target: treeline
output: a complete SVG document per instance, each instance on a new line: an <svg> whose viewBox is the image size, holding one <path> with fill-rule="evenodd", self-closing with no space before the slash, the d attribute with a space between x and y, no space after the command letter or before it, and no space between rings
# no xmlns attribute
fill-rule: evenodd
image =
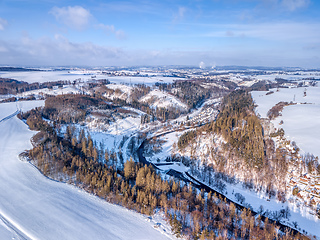
<svg viewBox="0 0 320 240"><path fill-rule="evenodd" d="M51 82L37 83L39 82L33 83L28 83L23 81L19 81L12 79L4 78L0 78L0 95L11 94L16 94L21 93L27 91L39 89L48 88L52 88L55 86L62 87L63 85L70 84L70 81L57 81Z"/></svg>
<svg viewBox="0 0 320 240"><path fill-rule="evenodd" d="M294 81L290 81L286 79L276 78L275 81L271 82L265 80L256 82L252 86L248 88L248 91L268 91L272 88L284 87L281 85L290 83L295 84L295 82Z"/></svg>
<svg viewBox="0 0 320 240"><path fill-rule="evenodd" d="M0 93L1 95L10 94L15 94L22 90L23 89L27 86L28 86L28 83L11 79L4 78L0 78Z"/></svg>
<svg viewBox="0 0 320 240"><path fill-rule="evenodd" d="M41 71L43 70L35 69L28 68L16 67L0 67L0 71L6 71L13 72L28 71Z"/></svg>
<svg viewBox="0 0 320 240"><path fill-rule="evenodd" d="M280 102L278 103L270 109L267 113L267 117L271 120L275 119L276 117L280 116L282 111L285 106L293 105L294 103L290 102L292 103L284 102Z"/></svg>
<svg viewBox="0 0 320 240"><path fill-rule="evenodd" d="M19 101L27 101L36 100L35 96L31 95L31 96L25 97L21 97L17 98L15 97L6 98L0 101L0 103L12 102Z"/></svg>
<svg viewBox="0 0 320 240"><path fill-rule="evenodd" d="M29 159L46 175L59 180L64 180L76 185L110 202L115 203L144 214L153 214L156 209L163 211L171 224L173 232L178 236L186 235L190 239L308 239L299 235L294 236L291 232L280 233L274 223L269 223L268 219L263 221L260 217L254 217L250 211L237 209L233 204L229 204L222 198L210 193L198 192L191 186L172 180L163 179L151 166L143 166L132 161L122 163L117 153L105 151L96 146L90 136L82 131L77 135L72 128L68 127L64 136L57 134L57 130L42 119L41 108L20 116L29 123L33 123L32 127L44 130L36 135L34 148L28 152Z"/></svg>

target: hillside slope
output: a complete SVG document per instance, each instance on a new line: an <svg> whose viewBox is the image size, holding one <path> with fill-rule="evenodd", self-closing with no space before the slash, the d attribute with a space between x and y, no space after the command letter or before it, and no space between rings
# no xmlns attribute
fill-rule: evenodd
<svg viewBox="0 0 320 240"><path fill-rule="evenodd" d="M22 239L54 239L166 239L169 238L153 228L151 224L146 221L143 216L115 205L110 204L75 187L62 183L56 182L46 178L31 165L18 159L18 154L27 148L31 148L30 139L34 133L28 129L24 123L14 116L0 122L0 166L0 233L4 238L0 239L11 239L15 237ZM6 104L0 104L0 119L3 119L16 111L16 103L10 103ZM31 108L33 103L28 101L21 107Z"/></svg>
<svg viewBox="0 0 320 240"><path fill-rule="evenodd" d="M186 110L188 109L187 105L182 102L178 99L172 95L169 94L165 92L163 92L157 89L155 89L145 96L140 99L140 102L148 102L152 108L157 108L155 107L162 108L167 108L171 107L178 108L182 110Z"/></svg>

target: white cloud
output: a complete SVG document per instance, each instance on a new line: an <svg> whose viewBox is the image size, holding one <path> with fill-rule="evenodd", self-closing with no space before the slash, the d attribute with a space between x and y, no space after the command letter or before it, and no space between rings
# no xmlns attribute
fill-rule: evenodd
<svg viewBox="0 0 320 240"><path fill-rule="evenodd" d="M7 52L8 51L4 46L0 46L0 52Z"/></svg>
<svg viewBox="0 0 320 240"><path fill-rule="evenodd" d="M158 50L160 49L147 50L139 49L133 50L102 46L87 42L80 43L72 42L62 35L57 35L53 38L46 37L37 39L30 38L26 34L23 38L13 41L0 40L0 64L13 65L36 66L101 66L164 65L199 65L200 62L208 63L215 63L218 65L243 65L252 66L256 65L267 66L287 66L318 67L320 63L320 59L318 53L312 48L319 46L316 42L312 45L308 45L313 49L302 49L300 44L292 44L286 48L281 48L266 46L262 49L258 49L250 46L229 46L216 48L212 48L208 50L198 49L199 50L182 49L178 51L170 49ZM247 35L264 37L265 35L257 32L257 27L247 27L246 30ZM225 31L220 34L225 37Z"/></svg>
<svg viewBox="0 0 320 240"><path fill-rule="evenodd" d="M55 16L56 20L66 25L71 28L75 29L80 30L84 29L88 24L92 15L89 11L84 8L80 6L70 6L66 7L62 7L62 8L57 7L53 7L49 13L50 13Z"/></svg>
<svg viewBox="0 0 320 240"><path fill-rule="evenodd" d="M107 25L100 23L102 24L98 24L97 27L106 31L107 32L114 32L115 30L115 29L114 25Z"/></svg>
<svg viewBox="0 0 320 240"><path fill-rule="evenodd" d="M262 0L263 7L264 6L272 7L274 11L277 7L280 10L290 11L292 12L302 8L308 7L309 3L310 5L310 0ZM257 0L255 1L260 2L261 0Z"/></svg>
<svg viewBox="0 0 320 240"><path fill-rule="evenodd" d="M0 46L4 51L0 55L0 64L33 65L51 65L55 66L60 65L92 65L90 66L99 65L112 65L113 62L119 58L123 58L124 55L121 49L117 48L100 46L90 42L80 43L71 42L68 39L61 35L55 35L54 39L46 37L37 39L30 38L28 35L16 41L12 42L0 40Z"/></svg>
<svg viewBox="0 0 320 240"><path fill-rule="evenodd" d="M234 33L232 31L228 30L227 30L225 34L227 37L233 37L234 35Z"/></svg>
<svg viewBox="0 0 320 240"><path fill-rule="evenodd" d="M178 16L179 18L183 18L187 9L184 7L179 7L178 12Z"/></svg>
<svg viewBox="0 0 320 240"><path fill-rule="evenodd" d="M96 27L103 30L108 34L112 33L113 34L117 37L115 38L121 39L125 39L126 37L126 36L125 32L121 30L117 30L114 26L115 25L106 25L101 23L95 26L98 26Z"/></svg>
<svg viewBox="0 0 320 240"><path fill-rule="evenodd" d="M7 25L7 20L6 20L2 18L0 18L0 30L4 30L5 29L5 25Z"/></svg>
<svg viewBox="0 0 320 240"><path fill-rule="evenodd" d="M309 0L282 0L282 2L281 3L284 8L290 11L294 11L298 9L303 8L308 6L310 2Z"/></svg>
<svg viewBox="0 0 320 240"><path fill-rule="evenodd" d="M185 14L187 10L187 8L183 7L179 7L177 12L175 13L174 17L173 22L176 22L182 20L185 16Z"/></svg>
<svg viewBox="0 0 320 240"><path fill-rule="evenodd" d="M320 32L317 30L320 29L320 24L316 23L309 23L287 22L277 22L275 23L246 24L221 24L211 25L214 31L205 35L208 37L240 37L253 38L265 40L277 41L281 41L298 42L302 44L305 43L307 44L315 41L320 42Z"/></svg>

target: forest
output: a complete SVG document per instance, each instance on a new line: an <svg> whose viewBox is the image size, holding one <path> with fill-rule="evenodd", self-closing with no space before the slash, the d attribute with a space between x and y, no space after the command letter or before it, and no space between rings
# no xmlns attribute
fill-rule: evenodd
<svg viewBox="0 0 320 240"><path fill-rule="evenodd" d="M290 169L299 169L300 172L307 173L315 176L320 174L320 165L317 158L311 154L304 154L298 155L299 149L294 142L291 141L292 151L287 149L283 144L290 144L284 137L284 130L281 128L275 132L273 131L267 133L263 130L269 123L269 119L260 119L255 116L253 102L249 93L242 90L238 90L224 97L219 114L216 121L201 127L193 131L189 131L180 136L178 142L180 156L189 158L188 165L193 176L216 189L222 193L226 191L226 184L241 184L243 188L263 195L270 199L277 199L279 202L294 201L290 196L298 196L299 188L290 189L286 182L290 173ZM271 116L282 111L283 106L291 103L279 103L269 111ZM320 210L314 202L310 201L307 205L319 219L320 217ZM262 214L276 220L279 216L277 213L265 210L261 212ZM245 202L245 199L240 193L236 197L241 204L250 208L251 206ZM204 143L209 145L208 151L203 153L198 150ZM283 143L276 146L274 142L273 138L282 139Z"/></svg>
<svg viewBox="0 0 320 240"><path fill-rule="evenodd" d="M188 132L181 136L178 142L180 142L180 153L190 151L191 155L190 167L193 174L203 180L210 183L214 182L219 188L223 190L223 183L221 179L229 183L242 182L246 188L259 192L263 192L270 198L275 197L280 201L285 201L284 197L286 189L286 183L285 181L289 163L294 160L294 155L290 154L283 148L277 148L270 136L264 134L261 120L254 114L254 105L250 93L244 90L238 90L232 92L224 97L220 109L220 113L215 121L205 125L193 132ZM209 146L208 158L204 159L199 158L200 153L197 153L198 145L205 139L212 139ZM204 137L201 134L206 133Z"/></svg>
<svg viewBox="0 0 320 240"><path fill-rule="evenodd" d="M70 100L70 96L49 99L44 108L40 108L18 115L21 119L25 120L31 129L40 131L33 139L33 149L23 153L43 174L54 179L67 182L75 185L112 203L120 205L144 214L151 215L156 211L163 211L171 226L173 232L177 237L184 236L189 239L308 239L300 234L293 233L288 229L280 232L275 223L259 216L255 216L250 210L237 208L233 203L229 204L225 199L210 192L209 193L196 189L192 185L163 176L150 166L140 164L131 160L124 162L115 151L108 151L94 143L89 134L83 131L77 132L71 125L67 127L65 132L61 134L58 123L68 122L77 122L77 118L73 119L74 115L62 119L58 117L64 109L57 105L64 104L75 111L68 111L62 115L81 110L87 112L90 105L95 105L97 100L82 96L76 105L74 100L80 97ZM230 133L230 127L238 126L236 122L234 126L227 121L222 119L218 129L211 125L213 131ZM256 163L256 158L249 158L248 165L257 164L262 161L264 156L256 155L262 158ZM242 93L248 104L248 112L251 107L248 94ZM242 106L235 108L228 106L225 111L233 110L238 111ZM246 154L245 149L236 150L240 153ZM227 128L222 126L224 122L228 122ZM253 118L251 128L256 126ZM242 148L242 144L232 145ZM52 125L43 119L51 120ZM249 112L245 117L251 118ZM83 103L87 103L91 103L86 107ZM233 118L239 117L236 113ZM238 99L235 95L233 99Z"/></svg>
<svg viewBox="0 0 320 240"><path fill-rule="evenodd" d="M264 146L264 141L263 130L259 120L255 115L253 111L254 107L252 99L250 94L243 90L235 91L231 93L223 99L221 111L214 125L213 131L216 133L221 134L228 144L236 153L236 154L245 159L246 163L253 169L255 167L261 168L265 157Z"/></svg>

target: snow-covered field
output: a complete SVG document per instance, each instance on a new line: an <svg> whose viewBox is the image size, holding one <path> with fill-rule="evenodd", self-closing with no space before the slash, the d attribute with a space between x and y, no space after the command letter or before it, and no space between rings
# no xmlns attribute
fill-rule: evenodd
<svg viewBox="0 0 320 240"><path fill-rule="evenodd" d="M266 95L267 91L256 91L252 92L252 96L256 104L258 105L256 109L257 113L259 113L261 117L266 118L268 110L281 101L297 103L298 104L285 107L284 108L281 116L272 121L275 127L280 127L284 129L286 138L297 143L297 145L303 153L310 153L320 157L320 138L319 140L320 132L320 87L310 87L304 88L280 88L278 92L273 88L274 93L272 94ZM283 125L279 125L280 121L283 121ZM306 90L306 96L303 95Z"/></svg>
<svg viewBox="0 0 320 240"><path fill-rule="evenodd" d="M91 77L87 75L81 74L81 75L73 73L68 73L68 71L29 71L13 72L7 71L9 72L0 72L0 77L3 78L11 78L16 80L23 81L30 83L37 82L41 83L45 82L54 81L64 80L68 80L72 81L80 78L84 80L85 79L91 79Z"/></svg>
<svg viewBox="0 0 320 240"><path fill-rule="evenodd" d="M302 153L310 153L316 156L320 156L320 142L319 138L320 134L320 105L311 105L297 105L285 107L280 117L274 121L276 126L279 128L281 127L285 130L285 134L286 138L296 142ZM283 121L283 125L278 125L281 120Z"/></svg>
<svg viewBox="0 0 320 240"><path fill-rule="evenodd" d="M14 116L4 119L17 111L16 103L5 103L0 105L0 120L6 119L0 122L0 211L0 233L1 239L168 239L171 235L165 235L163 231L154 228L154 223L146 221L146 218L141 215L104 201L70 185L50 180L42 175L37 169L30 164L19 160L18 154L24 150L31 148L30 139L35 132L28 130L28 126ZM33 107L43 105L43 101L30 101L28 102L20 102L20 108L25 111Z"/></svg>
<svg viewBox="0 0 320 240"><path fill-rule="evenodd" d="M26 97L31 95L35 95L42 96L46 94L51 95L71 94L77 94L81 93L81 91L75 87L74 87L70 85L66 85L60 88L59 87L55 87L52 89L44 88L35 90L27 91L16 95L19 97Z"/></svg>
<svg viewBox="0 0 320 240"><path fill-rule="evenodd" d="M134 84L138 84L153 85L157 82L167 83L171 83L175 80L177 80L177 78L169 77L164 77L160 76L156 77L143 77L117 76L105 76L103 77L107 79L112 83L119 83Z"/></svg>
<svg viewBox="0 0 320 240"><path fill-rule="evenodd" d="M286 73L272 73L264 75L255 75L251 77L254 79L264 80L268 80L272 81L276 79L277 78L288 80L294 80L292 81L300 80L308 78L312 78L319 79L320 77L320 76L319 72L311 72L313 71L308 72L296 71L298 72Z"/></svg>
<svg viewBox="0 0 320 240"><path fill-rule="evenodd" d="M64 70L60 71L33 71L9 72L11 71L5 72L0 72L0 78L11 78L16 80L28 82L29 83L38 82L42 83L43 82L63 80L68 80L73 81L79 79L83 81L94 79L108 79L112 83L140 84L152 85L158 82L172 83L177 78L160 76L154 77L147 77L125 76L110 76L102 74L100 71L92 71L88 73L88 71L69 71Z"/></svg>

